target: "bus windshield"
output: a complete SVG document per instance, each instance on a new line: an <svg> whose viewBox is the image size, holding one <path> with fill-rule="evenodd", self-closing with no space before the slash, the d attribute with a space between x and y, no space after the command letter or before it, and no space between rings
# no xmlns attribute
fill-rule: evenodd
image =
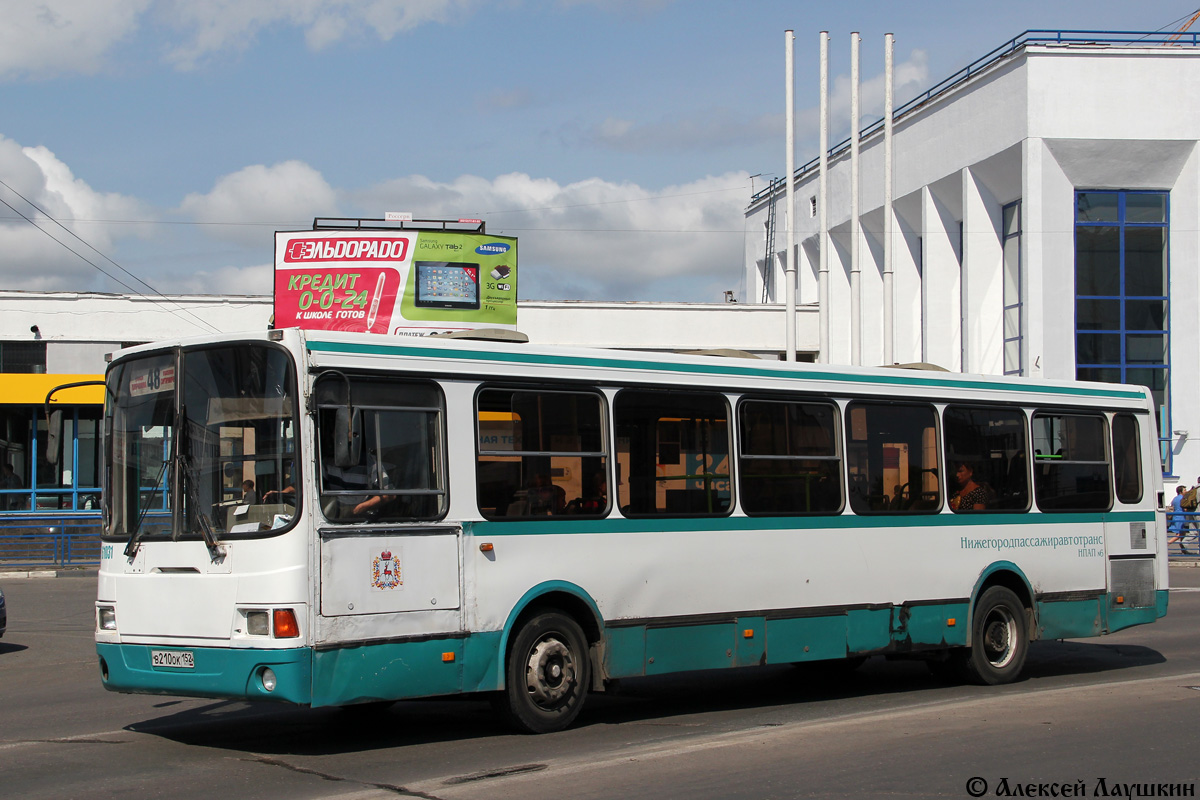
<svg viewBox="0 0 1200 800"><path fill-rule="evenodd" d="M242 343L228 346L167 352L121 362L112 367L107 378L109 403L106 409L108 497L106 534L129 540L131 549L145 537L203 538L257 535L291 526L297 500L295 379L291 359L284 350L264 344Z"/></svg>

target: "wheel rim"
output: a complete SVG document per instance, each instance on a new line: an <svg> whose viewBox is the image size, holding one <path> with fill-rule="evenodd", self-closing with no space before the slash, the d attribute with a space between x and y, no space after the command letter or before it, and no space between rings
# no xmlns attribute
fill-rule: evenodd
<svg viewBox="0 0 1200 800"><path fill-rule="evenodd" d="M536 643L531 650L526 665L526 682L529 694L534 703L543 709L552 710L561 706L569 697L575 684L577 672L574 656L568 646L554 635L549 635Z"/></svg>
<svg viewBox="0 0 1200 800"><path fill-rule="evenodd" d="M991 666L998 669L1008 666L1016 656L1017 621L1009 610L1001 605L989 610L984 622L982 634L984 654Z"/></svg>

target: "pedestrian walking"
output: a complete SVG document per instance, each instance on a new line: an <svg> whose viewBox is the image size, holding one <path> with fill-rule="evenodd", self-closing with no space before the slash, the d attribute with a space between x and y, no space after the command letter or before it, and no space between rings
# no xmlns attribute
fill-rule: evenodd
<svg viewBox="0 0 1200 800"><path fill-rule="evenodd" d="M1179 484L1176 488L1176 494L1171 503L1171 510L1168 516L1168 531L1169 537L1168 544L1178 544L1182 553L1186 555L1190 554L1183 541L1184 537L1185 513L1183 507L1183 501L1186 491L1183 486Z"/></svg>

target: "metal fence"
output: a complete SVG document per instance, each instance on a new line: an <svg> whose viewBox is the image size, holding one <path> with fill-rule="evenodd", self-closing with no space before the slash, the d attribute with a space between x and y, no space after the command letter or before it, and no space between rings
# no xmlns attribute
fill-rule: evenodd
<svg viewBox="0 0 1200 800"><path fill-rule="evenodd" d="M1177 513L1168 511L1167 515L1168 529L1168 553L1171 558L1194 559L1200 559L1200 511ZM1177 517L1182 517L1182 530L1178 532L1172 532L1172 527Z"/></svg>
<svg viewBox="0 0 1200 800"><path fill-rule="evenodd" d="M94 566L99 564L101 520L99 513L44 514L33 513L29 514L7 514L0 517L0 567L41 567Z"/></svg>

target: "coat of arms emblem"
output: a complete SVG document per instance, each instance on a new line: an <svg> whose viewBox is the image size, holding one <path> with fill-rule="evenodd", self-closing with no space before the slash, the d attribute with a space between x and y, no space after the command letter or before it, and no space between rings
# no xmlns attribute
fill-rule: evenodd
<svg viewBox="0 0 1200 800"><path fill-rule="evenodd" d="M379 589L392 589L403 584L400 561L398 556L394 556L390 550L384 550L373 560L372 581L372 587Z"/></svg>

